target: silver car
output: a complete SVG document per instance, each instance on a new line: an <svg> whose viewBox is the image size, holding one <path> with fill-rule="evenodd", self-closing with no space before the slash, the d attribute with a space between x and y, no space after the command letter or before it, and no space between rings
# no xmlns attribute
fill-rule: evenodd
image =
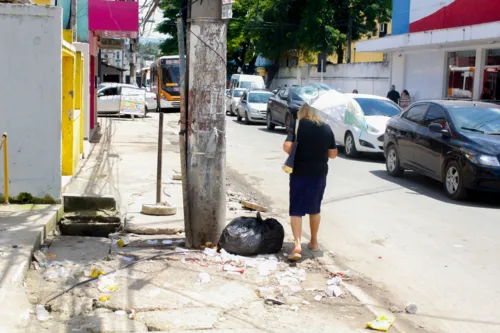
<svg viewBox="0 0 500 333"><path fill-rule="evenodd" d="M269 98L274 95L272 92L265 90L250 90L244 92L238 105L236 110L237 116L237 120L240 121L244 118L246 124L257 123L266 123L267 119L267 106Z"/></svg>
<svg viewBox="0 0 500 333"><path fill-rule="evenodd" d="M226 106L227 113L232 116L236 116L236 109L241 98L241 97L245 91L248 91L246 89L238 88L229 93Z"/></svg>

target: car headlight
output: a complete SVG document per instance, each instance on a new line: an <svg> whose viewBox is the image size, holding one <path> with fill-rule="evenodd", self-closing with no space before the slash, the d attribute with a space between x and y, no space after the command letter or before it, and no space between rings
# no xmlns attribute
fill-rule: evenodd
<svg viewBox="0 0 500 333"><path fill-rule="evenodd" d="M472 151L463 150L463 152L466 158L470 161L476 164L486 166L496 167L500 167L500 163L499 159L495 156L487 155L480 154Z"/></svg>
<svg viewBox="0 0 500 333"><path fill-rule="evenodd" d="M367 128L368 132L376 134L379 133L379 130L376 128L368 124L367 123Z"/></svg>
<svg viewBox="0 0 500 333"><path fill-rule="evenodd" d="M256 109L250 108L250 112L253 113L259 114L260 112L260 111Z"/></svg>

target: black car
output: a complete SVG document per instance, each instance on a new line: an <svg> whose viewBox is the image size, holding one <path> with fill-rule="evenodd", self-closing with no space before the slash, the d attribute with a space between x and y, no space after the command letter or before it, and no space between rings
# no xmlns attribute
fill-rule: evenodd
<svg viewBox="0 0 500 333"><path fill-rule="evenodd" d="M275 126L284 126L288 132L289 127L297 117L298 112L300 108L305 102L300 96L300 89L307 86L320 90L330 90L332 87L319 83L314 83L303 86L290 86L279 88L275 95L270 98L268 102L267 113L267 130L274 130Z"/></svg>
<svg viewBox="0 0 500 333"><path fill-rule="evenodd" d="M402 176L405 169L412 170L440 181L444 184L445 191L450 198L457 200L465 198L469 189L485 191L500 191L500 107L494 104L459 101L425 101L413 104L403 113L389 120L385 134L384 147L384 154L386 158L386 167L389 175L397 177Z"/></svg>

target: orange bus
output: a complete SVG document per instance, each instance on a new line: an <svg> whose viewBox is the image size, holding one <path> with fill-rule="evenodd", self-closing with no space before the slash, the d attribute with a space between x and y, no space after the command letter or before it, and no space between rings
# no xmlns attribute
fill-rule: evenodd
<svg viewBox="0 0 500 333"><path fill-rule="evenodd" d="M159 107L162 109L176 109L180 108L180 60L179 56L164 56L157 59L150 67L150 86L151 92L155 93L159 102Z"/></svg>

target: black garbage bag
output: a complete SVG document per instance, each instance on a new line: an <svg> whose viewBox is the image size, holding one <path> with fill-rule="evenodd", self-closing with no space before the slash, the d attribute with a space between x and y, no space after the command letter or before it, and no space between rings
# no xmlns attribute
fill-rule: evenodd
<svg viewBox="0 0 500 333"><path fill-rule="evenodd" d="M247 256L262 254L269 254L276 253L282 249L285 234L283 226L275 219L270 218L263 220L259 212L256 217L239 217L230 222L223 231L219 243L220 247L230 253L238 255Z"/></svg>

